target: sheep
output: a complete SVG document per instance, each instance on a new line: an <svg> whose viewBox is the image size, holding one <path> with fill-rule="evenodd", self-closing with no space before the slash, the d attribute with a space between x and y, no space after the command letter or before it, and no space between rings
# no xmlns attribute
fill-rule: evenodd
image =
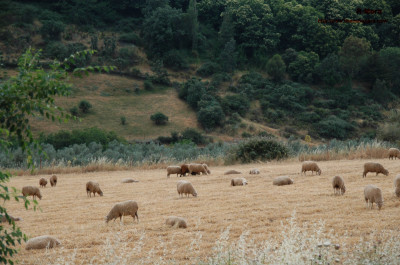
<svg viewBox="0 0 400 265"><path fill-rule="evenodd" d="M45 178L41 178L39 181L40 186L42 187L46 187L46 186L48 182Z"/></svg>
<svg viewBox="0 0 400 265"><path fill-rule="evenodd" d="M208 167L208 165L203 163L202 165L203 165L206 170L208 174L211 174L211 172Z"/></svg>
<svg viewBox="0 0 400 265"><path fill-rule="evenodd" d="M389 151L389 159L395 159L400 158L400 150L396 148L390 148Z"/></svg>
<svg viewBox="0 0 400 265"><path fill-rule="evenodd" d="M252 169L251 169L249 174L260 174L260 171L256 168Z"/></svg>
<svg viewBox="0 0 400 265"><path fill-rule="evenodd" d="M93 181L90 181L86 183L86 188L87 194L90 198L91 197L91 193L93 193L95 198L95 196L96 192L97 193L101 196L103 196L103 193L101 189L100 188L98 183Z"/></svg>
<svg viewBox="0 0 400 265"><path fill-rule="evenodd" d="M208 172L206 171L210 171L202 164L189 164L188 167L189 169L189 173L192 174L193 172L198 173L202 173L206 175L208 175Z"/></svg>
<svg viewBox="0 0 400 265"><path fill-rule="evenodd" d="M22 221L23 219L18 217L14 217L10 215L8 215L10 219L11 220L15 222L16 221ZM8 222L8 221L5 215L0 215L0 223L3 222Z"/></svg>
<svg viewBox="0 0 400 265"><path fill-rule="evenodd" d="M166 225L167 225L178 228L187 228L187 224L185 219L181 217L171 216L166 219Z"/></svg>
<svg viewBox="0 0 400 265"><path fill-rule="evenodd" d="M140 182L131 178L125 178L121 180L121 183L127 183Z"/></svg>
<svg viewBox="0 0 400 265"><path fill-rule="evenodd" d="M52 187L54 186L55 187L57 183L57 177L58 176L54 175L50 178L50 183Z"/></svg>
<svg viewBox="0 0 400 265"><path fill-rule="evenodd" d="M36 196L37 197L40 199L42 198L42 196L40 192L39 188L31 186L26 186L22 188L22 195L26 197L29 196L33 196L34 201Z"/></svg>
<svg viewBox="0 0 400 265"><path fill-rule="evenodd" d="M366 177L367 173L370 172L376 172L376 176L380 173L384 174L384 175L388 176L389 173L381 164L372 162L368 162L364 164L364 167L363 178Z"/></svg>
<svg viewBox="0 0 400 265"><path fill-rule="evenodd" d="M301 174L303 174L303 171L306 176L306 171L312 171L312 175L314 171L319 174L320 176L322 172L321 170L318 166L316 162L312 161L304 161L302 164L302 167Z"/></svg>
<svg viewBox="0 0 400 265"><path fill-rule="evenodd" d="M179 173L180 175L181 173L181 167L179 166L168 166L167 169L167 176L169 179L169 175L172 174L177 174L177 178Z"/></svg>
<svg viewBox="0 0 400 265"><path fill-rule="evenodd" d="M381 190L377 187L373 185L367 185L364 190L364 195L367 208L369 208L369 204L371 203L371 209L373 208L373 204L374 202L378 205L379 211L383 205L383 198Z"/></svg>
<svg viewBox="0 0 400 265"><path fill-rule="evenodd" d="M44 236L40 236L32 238L28 240L25 248L26 250L37 249L53 248L54 247L61 244L61 243L58 239L48 235L42 235Z"/></svg>
<svg viewBox="0 0 400 265"><path fill-rule="evenodd" d="M182 164L181 167L181 175L179 176L184 176L187 174L185 173L190 173L189 170L189 164Z"/></svg>
<svg viewBox="0 0 400 265"><path fill-rule="evenodd" d="M290 185L294 183L292 179L288 176L280 176L278 177L273 180L273 185L280 186L286 185Z"/></svg>
<svg viewBox="0 0 400 265"><path fill-rule="evenodd" d="M395 194L398 197L400 197L400 174L396 176L394 180Z"/></svg>
<svg viewBox="0 0 400 265"><path fill-rule="evenodd" d="M132 200L128 200L128 201L121 202L114 205L108 214L105 218L105 222L108 223L112 218L115 222L115 219L119 217L121 222L123 216L127 216L129 215L133 217L133 221L135 220L135 216L137 218L137 222L139 223L138 210L138 206L137 202Z"/></svg>
<svg viewBox="0 0 400 265"><path fill-rule="evenodd" d="M190 182L183 180L177 182L177 191L180 197L182 196L180 195L186 194L186 196L189 196L191 194L195 197L197 197L197 193L193 186Z"/></svg>
<svg viewBox="0 0 400 265"><path fill-rule="evenodd" d="M339 176L334 176L332 180L332 185L334 190L334 194L344 195L342 194L344 194L346 190L343 178Z"/></svg>
<svg viewBox="0 0 400 265"><path fill-rule="evenodd" d="M235 174L243 174L241 172L234 170L229 170L225 172L224 175Z"/></svg>
<svg viewBox="0 0 400 265"><path fill-rule="evenodd" d="M248 184L246 179L244 178L234 178L232 179L231 180L231 186L244 186Z"/></svg>

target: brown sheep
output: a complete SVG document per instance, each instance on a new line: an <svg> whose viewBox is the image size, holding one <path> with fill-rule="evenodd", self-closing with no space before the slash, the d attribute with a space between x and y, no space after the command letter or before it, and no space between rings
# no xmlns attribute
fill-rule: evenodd
<svg viewBox="0 0 400 265"><path fill-rule="evenodd" d="M166 224L173 227L182 228L187 228L187 224L185 219L180 217L173 216L166 218Z"/></svg>
<svg viewBox="0 0 400 265"><path fill-rule="evenodd" d="M302 167L301 174L303 174L303 172L306 176L306 171L312 171L312 175L314 172L314 171L319 175L321 175L322 171L321 170L318 166L316 162L312 161L305 161L302 163Z"/></svg>
<svg viewBox="0 0 400 265"><path fill-rule="evenodd" d="M135 216L137 218L137 222L139 223L138 210L138 206L137 202L132 200L128 200L128 201L121 202L114 205L108 214L105 218L105 222L107 223L111 220L114 220L119 217L121 223L123 215L124 216L128 216L129 215L133 217L133 221L135 220Z"/></svg>
<svg viewBox="0 0 400 265"><path fill-rule="evenodd" d="M248 184L246 179L244 178L235 178L231 180L231 186L244 186Z"/></svg>
<svg viewBox="0 0 400 265"><path fill-rule="evenodd" d="M243 174L241 172L234 170L229 170L225 172L224 175L235 174Z"/></svg>
<svg viewBox="0 0 400 265"><path fill-rule="evenodd" d="M366 204L368 209L371 202L371 209L373 208L373 204L374 202L378 205L379 211L383 205L383 198L381 190L377 187L373 185L367 185L364 190L364 195Z"/></svg>
<svg viewBox="0 0 400 265"><path fill-rule="evenodd" d="M58 176L54 175L50 178L50 183L53 188L54 185L54 188L57 184L57 177Z"/></svg>
<svg viewBox="0 0 400 265"><path fill-rule="evenodd" d="M372 162L368 162L364 164L364 167L363 178L366 177L367 173L370 172L376 172L376 176L380 173L384 174L384 175L388 176L389 173L381 164Z"/></svg>
<svg viewBox="0 0 400 265"><path fill-rule="evenodd" d="M40 187L46 187L46 186L48 182L45 178L41 178L39 181Z"/></svg>
<svg viewBox="0 0 400 265"><path fill-rule="evenodd" d="M396 176L394 180L395 194L398 197L400 197L400 174Z"/></svg>
<svg viewBox="0 0 400 265"><path fill-rule="evenodd" d="M288 176L280 176L278 177L273 180L273 185L280 186L286 185L290 185L294 183L292 179Z"/></svg>
<svg viewBox="0 0 400 265"><path fill-rule="evenodd" d="M395 159L400 158L400 150L396 148L390 148L389 151L389 159Z"/></svg>
<svg viewBox="0 0 400 265"><path fill-rule="evenodd" d="M332 180L332 185L334 190L334 194L344 195L342 194L344 194L346 190L343 178L339 176L334 176Z"/></svg>
<svg viewBox="0 0 400 265"><path fill-rule="evenodd" d="M206 171L210 171L202 164L189 164L189 172L190 174L195 173L201 173L207 175L208 175L208 172Z"/></svg>
<svg viewBox="0 0 400 265"><path fill-rule="evenodd" d="M167 176L169 179L170 174L177 174L177 178L179 173L180 175L181 173L181 167L179 166L168 166L167 169Z"/></svg>
<svg viewBox="0 0 400 265"><path fill-rule="evenodd" d="M185 180L182 180L177 182L177 191L180 197L184 195L189 196L190 194L194 196L195 197L197 197L197 193L192 184L189 182Z"/></svg>
<svg viewBox="0 0 400 265"><path fill-rule="evenodd" d="M36 196L37 197L40 199L42 198L42 196L40 192L39 188L31 186L26 186L22 188L22 195L26 197L29 196L33 196L34 201Z"/></svg>
<svg viewBox="0 0 400 265"><path fill-rule="evenodd" d="M90 181L86 183L86 188L87 194L90 198L91 197L91 193L93 193L95 198L95 196L96 192L97 193L101 196L103 196L103 193L101 189L100 188L98 183L93 181Z"/></svg>
<svg viewBox="0 0 400 265"><path fill-rule="evenodd" d="M190 173L189 168L189 164L182 164L181 167L181 171L180 175L181 174L180 176L185 176L187 172L189 175Z"/></svg>

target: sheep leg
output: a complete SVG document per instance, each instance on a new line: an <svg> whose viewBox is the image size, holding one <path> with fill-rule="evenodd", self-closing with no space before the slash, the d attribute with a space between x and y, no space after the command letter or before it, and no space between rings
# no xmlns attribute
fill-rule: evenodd
<svg viewBox="0 0 400 265"><path fill-rule="evenodd" d="M139 219L138 214L136 211L135 215L137 217L137 221L139 224ZM134 218L135 221L135 216Z"/></svg>

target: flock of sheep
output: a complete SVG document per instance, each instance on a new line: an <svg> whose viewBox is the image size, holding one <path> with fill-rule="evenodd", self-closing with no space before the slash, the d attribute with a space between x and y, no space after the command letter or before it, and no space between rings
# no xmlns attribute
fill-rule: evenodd
<svg viewBox="0 0 400 265"><path fill-rule="evenodd" d="M139 208L137 202L132 200L128 200L114 205L105 218L106 223L119 217L121 222L123 216L131 216L139 222L138 210ZM197 175L201 174L206 175L211 174L211 172L206 164L184 164L180 166L167 166L167 178L172 174L176 174L181 177L187 174L192 175ZM33 249L51 248L60 244L60 241L52 236L45 235L29 239L26 245L26 250ZM367 208L372 208L375 202L380 210L383 205L383 198L381 190L377 187L373 185L367 185L364 190L364 196ZM177 190L179 197L186 195L197 197L198 194L192 184L186 180L181 180L177 182ZM364 164L363 179L368 173L375 172L377 176L380 173L388 176L389 172L379 163L368 162ZM332 186L335 194L343 195L346 191L344 179L340 176L334 176L332 180ZM302 163L301 174L306 174L307 171L321 175L322 171L315 161L305 161ZM86 184L86 191L89 198L93 192L94 198L97 194L103 196L99 183L89 180ZM38 198L43 199L39 188L32 186L26 186L22 188L22 196L33 196L33 199ZM172 216L167 218L166 224L174 227L183 228L187 228L187 224L184 218L180 217ZM273 185L281 186L295 183L289 176L279 176L273 180ZM244 178L234 178L230 182L231 186L244 186L249 182ZM400 150L396 148L389 148L389 159L395 159L400 158ZM400 174L394 178L395 195L400 198ZM52 187L56 187L57 183L57 176L53 175L49 180ZM40 187L46 187L48 181L44 178L40 178L39 183ZM235 170L229 170L224 173L225 175L236 174L243 174ZM123 179L121 183L129 183L138 181L131 179ZM260 174L259 169L253 169L248 173L253 174ZM23 219L10 216L13 221L19 221ZM0 221L6 222L5 216L1 216Z"/></svg>

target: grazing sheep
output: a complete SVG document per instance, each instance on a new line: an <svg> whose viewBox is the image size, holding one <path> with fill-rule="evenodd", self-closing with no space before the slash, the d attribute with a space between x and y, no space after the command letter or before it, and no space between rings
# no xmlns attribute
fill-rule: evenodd
<svg viewBox="0 0 400 265"><path fill-rule="evenodd" d="M332 180L332 185L334 190L334 194L344 195L342 194L344 194L346 190L343 178L339 176L334 176Z"/></svg>
<svg viewBox="0 0 400 265"><path fill-rule="evenodd" d="M306 176L306 171L312 171L312 175L314 172L314 171L319 174L320 176L322 172L321 170L318 166L316 162L312 161L305 161L302 163L302 167L301 174L303 174L303 172Z"/></svg>
<svg viewBox="0 0 400 265"><path fill-rule="evenodd" d="M166 224L173 227L180 228L187 228L187 224L184 218L173 216L166 218Z"/></svg>
<svg viewBox="0 0 400 265"><path fill-rule="evenodd" d="M206 170L208 174L211 174L211 171L209 169L207 164L202 164Z"/></svg>
<svg viewBox="0 0 400 265"><path fill-rule="evenodd" d="M224 175L235 174L243 174L241 172L234 170L229 170L225 172Z"/></svg>
<svg viewBox="0 0 400 265"><path fill-rule="evenodd" d="M122 183L127 183L140 182L131 178L124 178L126 179L122 179L121 182Z"/></svg>
<svg viewBox="0 0 400 265"><path fill-rule="evenodd" d="M183 180L177 182L177 191L180 197L184 194L187 196L188 196L191 194L195 197L197 197L197 193L193 186L190 182Z"/></svg>
<svg viewBox="0 0 400 265"><path fill-rule="evenodd" d="M48 182L45 178L41 178L39 181L39 183L41 187L45 187L46 186Z"/></svg>
<svg viewBox="0 0 400 265"><path fill-rule="evenodd" d="M235 178L231 180L231 186L243 186L248 184L246 179L244 178Z"/></svg>
<svg viewBox="0 0 400 265"><path fill-rule="evenodd" d="M58 239L51 236L45 235L41 236L39 236L28 240L25 248L26 250L35 249L39 249L52 248L56 246L61 244L61 243Z"/></svg>
<svg viewBox="0 0 400 265"><path fill-rule="evenodd" d="M383 197L380 189L377 187L373 185L367 185L364 190L364 195L366 204L368 209L371 202L371 210L373 207L373 203L375 202L378 206L379 210L380 210L383 204Z"/></svg>
<svg viewBox="0 0 400 265"><path fill-rule="evenodd" d="M52 187L54 186L55 187L57 183L57 177L58 176L54 175L50 178L50 183Z"/></svg>
<svg viewBox="0 0 400 265"><path fill-rule="evenodd" d="M188 173L190 174L189 169L189 164L182 164L181 167L181 175L179 176L185 176L187 172Z"/></svg>
<svg viewBox="0 0 400 265"><path fill-rule="evenodd" d="M395 194L398 197L400 197L400 174L396 176L394 180Z"/></svg>
<svg viewBox="0 0 400 265"><path fill-rule="evenodd" d="M260 174L260 171L256 168L250 170L250 174Z"/></svg>
<svg viewBox="0 0 400 265"><path fill-rule="evenodd" d="M15 222L16 221L20 221L24 219L18 217L14 217L10 215L8 215L11 220ZM0 215L0 222L8 222L8 221L5 215Z"/></svg>
<svg viewBox="0 0 400 265"><path fill-rule="evenodd" d="M390 148L389 151L389 159L395 159L400 158L400 150L396 148Z"/></svg>
<svg viewBox="0 0 400 265"><path fill-rule="evenodd" d="M167 169L167 176L169 179L169 175L172 174L177 174L177 178L179 173L180 175L181 173L181 167L179 166L168 166Z"/></svg>
<svg viewBox="0 0 400 265"><path fill-rule="evenodd" d="M137 222L139 223L138 210L138 206L137 202L132 200L128 200L128 201L121 202L114 205L108 214L105 218L105 222L108 223L112 218L115 222L115 219L119 217L121 222L123 216L127 216L129 215L133 217L133 221L135 220L135 216L137 218Z"/></svg>
<svg viewBox="0 0 400 265"><path fill-rule="evenodd" d="M364 168L363 177L366 177L367 173L370 172L376 172L376 176L380 173L384 174L384 175L388 176L389 173L381 164L372 162L368 162L364 164Z"/></svg>
<svg viewBox="0 0 400 265"><path fill-rule="evenodd" d="M294 183L292 179L288 176L280 176L276 178L273 181L273 185L281 186L286 185L290 185Z"/></svg>
<svg viewBox="0 0 400 265"><path fill-rule="evenodd" d="M22 188L22 195L26 197L29 196L33 196L34 201L36 196L37 197L40 199L42 198L42 196L40 192L39 188L31 186L26 186Z"/></svg>
<svg viewBox="0 0 400 265"><path fill-rule="evenodd" d="M195 173L202 173L206 175L208 175L207 171L210 171L208 170L207 170L205 166L202 164L189 164L189 172L190 174Z"/></svg>
<svg viewBox="0 0 400 265"><path fill-rule="evenodd" d="M90 181L86 183L86 188L87 194L90 198L91 197L91 193L93 193L95 198L95 196L96 192L97 193L101 196L103 196L103 193L101 189L100 188L98 183L93 181Z"/></svg>

